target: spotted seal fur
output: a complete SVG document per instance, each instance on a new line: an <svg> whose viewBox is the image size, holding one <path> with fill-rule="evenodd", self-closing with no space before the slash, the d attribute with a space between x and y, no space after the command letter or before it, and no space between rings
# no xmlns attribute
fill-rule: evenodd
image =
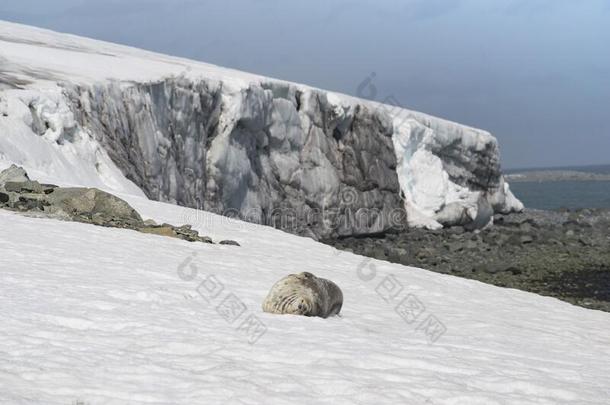
<svg viewBox="0 0 610 405"><path fill-rule="evenodd" d="M329 280L317 277L311 273L305 272L297 274L292 274L285 277L274 284L262 305L263 311L278 314L288 314L308 316L315 316L326 318L329 316L338 314L341 309L343 301L343 294L339 287L334 283Z"/></svg>

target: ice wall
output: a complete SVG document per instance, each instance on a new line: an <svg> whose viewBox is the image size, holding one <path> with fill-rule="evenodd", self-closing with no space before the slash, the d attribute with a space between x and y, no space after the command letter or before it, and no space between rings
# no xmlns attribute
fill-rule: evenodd
<svg viewBox="0 0 610 405"><path fill-rule="evenodd" d="M428 117L420 114L408 118L396 126L393 141L398 162L397 173L404 199L409 225L434 229L449 225L462 225L472 229L481 228L491 224L494 212L504 213L523 210L523 205L512 194L500 171L499 151L497 140L487 132Z"/></svg>
<svg viewBox="0 0 610 405"><path fill-rule="evenodd" d="M0 142L0 160L12 161L66 183L91 185L120 192L131 192L136 184L149 198L207 210L281 228L291 232L320 238L377 233L409 226L436 228L451 224L479 228L489 224L494 213L522 209L522 205L513 197L500 172L497 140L490 134L416 113L409 113L400 122L373 104L280 82L254 82L244 88L225 88L222 81L172 77L148 83L113 81L82 85L64 82L55 91L5 90L0 98L5 115L0 120L7 134Z"/></svg>
<svg viewBox="0 0 610 405"><path fill-rule="evenodd" d="M240 217L250 221L276 226L292 232L318 237L330 237L376 233L408 225L438 228L444 225L463 225L477 229L489 224L494 213L521 209L520 203L512 196L501 176L497 140L488 133L414 113L401 123L373 104L339 97L320 91L277 82L252 83L244 89L225 89L221 81L176 77L149 83L130 84L113 82L91 86L66 86L65 91L79 125L95 135L118 167L151 198Z"/></svg>
<svg viewBox="0 0 610 405"><path fill-rule="evenodd" d="M235 91L224 89L221 82L180 78L167 78L153 83L131 84L112 82L91 86L66 86L65 92L79 125L94 135L120 169L151 198L240 217L250 221L277 226L295 233L318 237L376 233L406 225L396 167L396 158L392 142L393 127L392 120L363 105L340 105L329 102L326 92L300 89L296 86L274 82L257 84Z"/></svg>

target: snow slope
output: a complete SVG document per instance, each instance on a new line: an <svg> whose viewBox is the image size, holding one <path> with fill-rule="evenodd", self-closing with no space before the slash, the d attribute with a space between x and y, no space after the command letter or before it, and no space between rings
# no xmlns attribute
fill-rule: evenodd
<svg viewBox="0 0 610 405"><path fill-rule="evenodd" d="M455 224L488 225L492 213L523 209L501 176L498 142L490 133L416 112L198 62L158 54L137 49L0 21L0 134L0 162L18 162L30 172L51 173L60 183L89 184L120 192L135 192L132 182L150 198L219 212L236 211L244 218L261 223L272 223L269 212L288 207L297 218L312 217L312 207L324 206L325 221L302 220L296 232L320 237L375 233L387 230L396 210L405 206L408 225L434 228ZM374 211L375 217L347 227L347 208ZM38 153L29 157L19 145L36 144ZM348 194L356 206L347 207L342 197Z"/></svg>
<svg viewBox="0 0 610 405"><path fill-rule="evenodd" d="M177 224L188 222L216 240L227 237L241 242L241 247L199 244L123 230L26 217L0 209L0 403L13 404L385 404L488 404L607 404L610 398L610 314L579 308L557 300L421 270L367 259L264 226L230 220L224 217L124 195L143 216ZM274 282L289 273L304 271L334 280L346 296L341 317L325 319L263 314L259 305ZM239 328L245 319L259 319L261 328ZM410 305L399 314L394 309L405 297ZM227 301L235 304L232 311L223 310Z"/></svg>

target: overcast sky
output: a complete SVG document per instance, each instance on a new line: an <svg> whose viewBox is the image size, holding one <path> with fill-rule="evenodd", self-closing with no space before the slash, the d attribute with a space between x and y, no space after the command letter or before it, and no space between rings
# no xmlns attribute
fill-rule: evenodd
<svg viewBox="0 0 610 405"><path fill-rule="evenodd" d="M506 168L610 163L610 0L215 0L1 0L0 18L130 45L356 95L360 83L373 72L378 101L391 96L403 106L491 131L500 141L503 164Z"/></svg>

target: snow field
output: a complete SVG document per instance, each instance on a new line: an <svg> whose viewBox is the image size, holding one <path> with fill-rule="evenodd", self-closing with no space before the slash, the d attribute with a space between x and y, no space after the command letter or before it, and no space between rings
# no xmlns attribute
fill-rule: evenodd
<svg viewBox="0 0 610 405"><path fill-rule="evenodd" d="M144 217L177 224L193 219L198 230L216 240L231 238L241 243L241 247L200 244L115 229L24 216L0 210L0 324L0 402L15 404L70 404L80 400L88 404L158 404L181 403L274 404L296 403L347 404L607 404L609 381L610 342L606 339L610 316L540 296L364 258L276 230L134 197L124 196ZM272 284L284 275L305 270L338 283L346 297L341 316L326 319L264 314L259 306ZM432 343L420 324L432 314L447 330ZM394 308L409 295L426 308L417 319L409 323L416 310L397 312ZM252 332L239 327L251 315L261 322L264 333L251 343ZM224 288L216 297L208 294L220 285ZM236 305L221 305L229 295ZM189 281L193 266L197 276Z"/></svg>

